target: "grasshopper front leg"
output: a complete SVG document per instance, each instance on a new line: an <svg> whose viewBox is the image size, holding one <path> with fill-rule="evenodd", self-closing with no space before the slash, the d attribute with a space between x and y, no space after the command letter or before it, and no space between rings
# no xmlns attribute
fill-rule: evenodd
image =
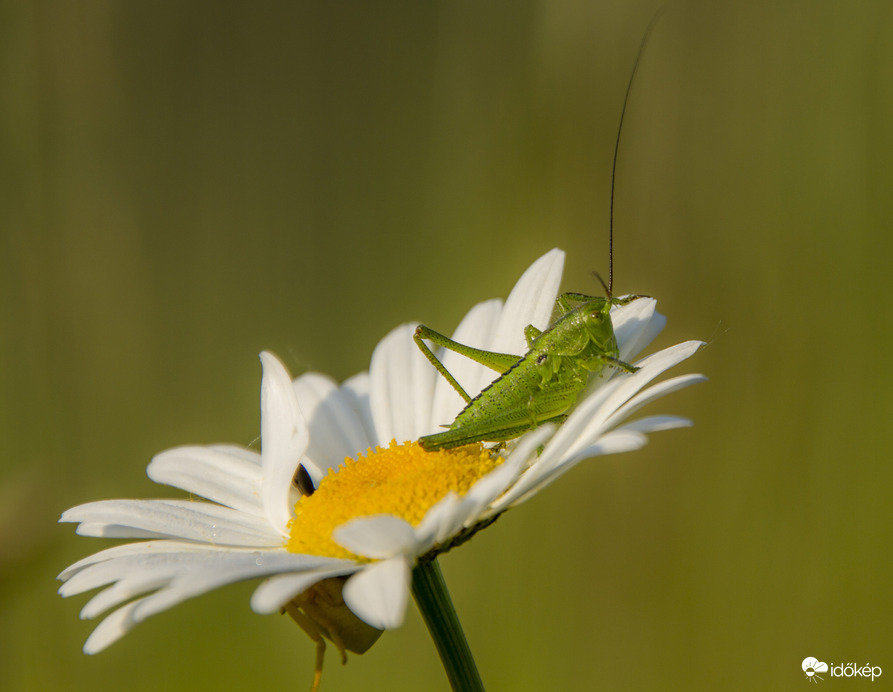
<svg viewBox="0 0 893 692"><path fill-rule="evenodd" d="M419 325L414 334L413 339L421 351L437 370L463 398L467 404L471 398L442 363L434 354L424 341L426 339L438 345L455 352L488 367L501 374L507 370L519 360L520 356L494 352L473 348L455 341L435 331L424 325Z"/></svg>
<svg viewBox="0 0 893 692"><path fill-rule="evenodd" d="M605 360L611 365L615 367L628 373L633 373L637 372L640 368L636 366L630 364L617 358L609 356L604 356Z"/></svg>

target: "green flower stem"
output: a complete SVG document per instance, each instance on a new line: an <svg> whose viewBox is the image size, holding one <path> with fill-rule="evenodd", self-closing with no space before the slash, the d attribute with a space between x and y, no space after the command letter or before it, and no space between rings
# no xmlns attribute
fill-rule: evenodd
<svg viewBox="0 0 893 692"><path fill-rule="evenodd" d="M419 562L412 572L412 590L413 596L437 648L452 688L453 692L484 692L484 687L436 559Z"/></svg>

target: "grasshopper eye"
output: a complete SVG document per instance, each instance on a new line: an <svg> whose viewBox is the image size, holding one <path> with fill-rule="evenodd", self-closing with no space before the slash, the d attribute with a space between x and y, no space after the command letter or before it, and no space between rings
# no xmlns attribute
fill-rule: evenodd
<svg viewBox="0 0 893 692"><path fill-rule="evenodd" d="M590 313L590 318L593 320L597 321L601 319L601 312L598 311L594 311Z"/></svg>

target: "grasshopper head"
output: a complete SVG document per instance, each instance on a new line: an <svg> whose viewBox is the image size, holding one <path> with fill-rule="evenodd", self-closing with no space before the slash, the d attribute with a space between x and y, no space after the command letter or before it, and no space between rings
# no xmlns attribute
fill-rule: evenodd
<svg viewBox="0 0 893 692"><path fill-rule="evenodd" d="M618 348L610 315L611 301L604 299L597 299L583 304L580 308L582 320L589 337L589 353L598 356L606 355L617 358Z"/></svg>

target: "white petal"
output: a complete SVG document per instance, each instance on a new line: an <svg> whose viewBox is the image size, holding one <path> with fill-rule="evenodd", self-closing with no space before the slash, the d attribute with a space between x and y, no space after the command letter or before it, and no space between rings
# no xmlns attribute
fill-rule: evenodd
<svg viewBox="0 0 893 692"><path fill-rule="evenodd" d="M691 341L673 346L638 361L640 368L635 374L618 376L605 384L593 394L586 398L572 413L547 446L540 463L549 465L560 457L573 456L579 450L593 443L608 428L610 418L640 390L662 373L695 353L703 343Z"/></svg>
<svg viewBox="0 0 893 692"><path fill-rule="evenodd" d="M252 576L262 577L285 571L299 571L340 566L346 561L320 557L294 554L281 550L263 550L239 548L207 548L197 551L188 544L171 541L153 541L108 549L90 558L95 560L88 564L82 561L66 571L68 580L59 590L60 594L66 597L120 581L132 581L136 583L145 579L147 574L165 575L169 578L179 577L188 579L193 573L224 568L237 567L242 570L247 569ZM120 551L116 548L143 548L140 550ZM78 565L76 573L70 571Z"/></svg>
<svg viewBox="0 0 893 692"><path fill-rule="evenodd" d="M653 369L659 374L689 358L706 345L706 342L695 340L691 340L668 347L642 359L636 363L642 370L649 369Z"/></svg>
<svg viewBox="0 0 893 692"><path fill-rule="evenodd" d="M184 562L178 565L169 562L181 556L169 555L154 555L148 564L129 565L129 576L133 581L116 590L108 589L97 596L84 610L86 615L93 616L106 607L122 602L145 587L151 588L150 582L158 579L164 569L174 567L172 584L152 594L128 603L110 614L94 631L85 644L84 651L90 654L97 653L121 637L137 623L156 613L169 608L192 596L198 595L224 584L286 570L296 570L304 567L318 569L325 564L336 564L343 561L331 560L293 555L281 551L277 554L255 551L239 552L231 551L208 552L205 556L189 555ZM111 597L103 598L111 590Z"/></svg>
<svg viewBox="0 0 893 692"><path fill-rule="evenodd" d="M649 403L670 393L700 382L708 380L705 376L698 374L690 374L672 378L658 383L637 394L619 408L609 421L609 425L615 425Z"/></svg>
<svg viewBox="0 0 893 692"><path fill-rule="evenodd" d="M441 518L434 537L434 545L441 545L447 543L467 526L476 523L481 515L480 508L476 513L475 509L482 506L466 496L461 497L450 493L448 505L443 499L444 505ZM420 548L416 552L420 555L426 551Z"/></svg>
<svg viewBox="0 0 893 692"><path fill-rule="evenodd" d="M155 456L147 468L147 474L154 482L178 488L238 510L259 516L263 516L263 508L260 499L261 475L260 454L231 446L220 445L216 446L184 446L168 450Z"/></svg>
<svg viewBox="0 0 893 692"><path fill-rule="evenodd" d="M556 478L584 459L610 454L615 454L635 450L644 446L648 440L647 436L633 429L619 429L609 431L603 435L593 444L577 451L574 455L569 457L554 467L549 475L546 484L550 483Z"/></svg>
<svg viewBox="0 0 893 692"><path fill-rule="evenodd" d="M118 578L117 573L107 577L100 577L100 581L94 581L86 583L81 582L83 588L74 585L79 581L71 578L93 565L101 563L118 564L123 562L117 558L127 558L137 555L164 554L194 552L207 552L219 550L217 547L201 544L163 539L115 546L90 555L71 565L56 577L65 582L59 589L59 594L65 597L86 591L111 582Z"/></svg>
<svg viewBox="0 0 893 692"><path fill-rule="evenodd" d="M618 431L629 430L644 434L687 427L691 427L693 424L691 420L681 417L669 415L656 415L635 420L616 429Z"/></svg>
<svg viewBox="0 0 893 692"><path fill-rule="evenodd" d="M650 382L667 370L688 358L703 346L703 341L690 341L674 345L640 360L636 364L640 369L635 373L618 376L593 395L592 402L588 399L584 402L590 410L597 404L598 410L585 427L585 432L569 432L560 431L559 435L581 435L590 439L605 427L616 422L615 416L619 410ZM667 385L658 385L657 393L668 391L700 381L701 375L692 375L668 381ZM585 415L581 414L576 417L581 420Z"/></svg>
<svg viewBox="0 0 893 692"><path fill-rule="evenodd" d="M656 312L657 300L646 297L634 301L626 305L614 307L611 312L612 323L620 352L620 359L630 363L641 351L645 349L660 332L666 324L666 317Z"/></svg>
<svg viewBox="0 0 893 692"><path fill-rule="evenodd" d="M84 653L92 655L100 652L119 639L137 624L133 617L133 611L139 606L141 601L137 600L113 612L98 625L85 642L83 649Z"/></svg>
<svg viewBox="0 0 893 692"><path fill-rule="evenodd" d="M348 579L343 590L343 597L347 606L360 618L377 629L392 629L400 626L403 622L409 593L410 571L410 562L403 556L399 556L373 564Z"/></svg>
<svg viewBox="0 0 893 692"><path fill-rule="evenodd" d="M318 572L355 569L355 563L349 561L292 554L285 551L265 551L228 549L202 552L174 552L133 555L90 565L73 576L70 581L70 587L63 595L80 592L108 584L113 584L95 595L82 610L82 617L92 618L110 608L117 607L134 597L149 594L140 599L138 607L128 611L127 623L133 624L174 606L185 600L230 583L282 573Z"/></svg>
<svg viewBox="0 0 893 692"><path fill-rule="evenodd" d="M400 553L413 551L415 536L412 526L401 518L387 514L378 515L354 519L336 528L331 535L334 541L354 554L376 559L385 559Z"/></svg>
<svg viewBox="0 0 893 692"><path fill-rule="evenodd" d="M102 522L81 522L76 530L76 534L88 537L100 537L110 539L156 539L168 536L168 534L135 528L127 526Z"/></svg>
<svg viewBox="0 0 893 692"><path fill-rule="evenodd" d="M285 368L277 358L267 351L260 355L263 366L263 377L261 389L261 432L263 476L261 494L265 511L270 524L278 530L282 536L288 535L288 523L293 516L290 495L293 476L308 444L307 428L302 417L290 376Z"/></svg>
<svg viewBox="0 0 893 692"><path fill-rule="evenodd" d="M446 543L462 530L467 518L467 505L463 505L463 498L452 491L435 505L440 515L440 521L434 536L434 543L438 545ZM419 548L416 554L423 554L423 550ZM420 533L417 528L417 535Z"/></svg>
<svg viewBox="0 0 893 692"><path fill-rule="evenodd" d="M494 334L489 350L504 353L524 355L528 350L523 329L530 324L543 331L549 326L562 275L565 253L558 249L553 249L534 262L520 278L507 299Z"/></svg>
<svg viewBox="0 0 893 692"><path fill-rule="evenodd" d="M538 453L537 449L548 441L554 434L558 428L556 424L548 423L540 426L533 430L526 433L515 442L514 446L510 450L508 456L508 461L519 464L519 468L526 468L536 463Z"/></svg>
<svg viewBox="0 0 893 692"><path fill-rule="evenodd" d="M380 341L373 354L370 369L370 400L376 432L376 444L385 447L393 438L399 443L433 432L431 428L431 409L436 371L413 342L414 324L404 324L393 330Z"/></svg>
<svg viewBox="0 0 893 692"><path fill-rule="evenodd" d="M264 518L259 517L211 503L185 500L105 500L77 506L63 513L59 522L82 522L78 529L78 534L103 537L141 537L150 536L181 538L219 545L268 546L281 544L281 540L271 529Z"/></svg>
<svg viewBox="0 0 893 692"><path fill-rule="evenodd" d="M228 584L284 572L318 571L322 568L335 568L355 564L350 561L296 554L281 551L277 553L240 553L228 552L216 554L214 561L206 561L199 570L190 569L188 573L181 573L165 588L156 592L144 601L134 614L135 618L142 620L154 614L170 608L187 599Z"/></svg>
<svg viewBox="0 0 893 692"><path fill-rule="evenodd" d="M67 582L58 590L61 595L66 596L81 592L68 590L71 582L66 581L88 566L102 562L111 561L116 558L140 554L168 553L177 552L205 552L219 550L217 547L205 544L177 541L166 539L162 539L114 546L88 556L69 566L58 575L57 579ZM97 584L82 590L88 590L101 584Z"/></svg>
<svg viewBox="0 0 893 692"><path fill-rule="evenodd" d="M349 567L343 567L336 569L310 571L298 574L286 574L270 578L263 582L253 593L251 599L251 606L254 611L260 614L267 614L276 612L289 601L323 579L350 574L362 568L358 565L354 564Z"/></svg>
<svg viewBox="0 0 893 692"><path fill-rule="evenodd" d="M422 521L414 529L416 546L414 551L418 555L423 554L439 543L455 535L462 528L462 522L458 514L459 496L454 492L450 491L427 511Z"/></svg>
<svg viewBox="0 0 893 692"><path fill-rule="evenodd" d="M556 427L552 425L544 425L524 435L510 453L509 459L518 465L519 470L537 464L535 457L531 460L536 449L545 443L550 436L554 434ZM501 496L489 503L490 509L484 516L491 516L503 511L514 503L515 499L524 492L523 487L518 485L523 482L523 478L518 481Z"/></svg>
<svg viewBox="0 0 893 692"><path fill-rule="evenodd" d="M581 450L572 456L563 458L548 467L534 467L531 473L525 475L521 480L506 496L511 498L506 507L513 507L525 501L539 492L584 459L592 457L631 451L641 448L647 441L647 436L633 430L615 430L602 435L597 442Z"/></svg>
<svg viewBox="0 0 893 692"><path fill-rule="evenodd" d="M98 593L85 604L80 613L81 619L91 619L112 608L128 601L137 596L149 593L165 586L171 579L173 575L156 569L151 571L141 570L132 570L127 578L123 578ZM83 572L88 576L92 576L87 572Z"/></svg>
<svg viewBox="0 0 893 692"><path fill-rule="evenodd" d="M68 596L112 584L98 594L83 608L82 617L91 618L136 596L155 591L134 616L137 621L165 609L187 598L229 583L287 572L338 570L352 567L354 563L350 561L289 553L283 550L218 549L198 551L186 549L164 548L159 541L149 545L159 549L141 552L120 553L115 557L81 567L59 590L61 595ZM103 551L104 556L110 556L112 551Z"/></svg>
<svg viewBox="0 0 893 692"><path fill-rule="evenodd" d="M584 445L595 439L604 428L604 422L617 406L608 407L605 402L614 394L621 385L624 376L620 376L605 383L592 394L588 396L573 410L568 418L549 441L539 459L528 473L541 474L571 453L572 447L576 444Z"/></svg>
<svg viewBox="0 0 893 692"><path fill-rule="evenodd" d="M597 443L583 450L559 466L572 465L583 459L608 454L614 454L639 449L647 443L647 436L631 428L610 431L600 437Z"/></svg>
<svg viewBox="0 0 893 692"><path fill-rule="evenodd" d="M378 443L370 402L370 378L368 372L361 372L345 381L341 386L342 393L361 423L365 438L371 446ZM365 452L367 449L356 449L355 453Z"/></svg>
<svg viewBox="0 0 893 692"><path fill-rule="evenodd" d="M294 381L294 387L303 418L309 431L309 441L303 462L316 485L328 470L341 464L345 458L352 458L369 447L371 442L365 435L363 425L354 408L352 395L339 389L333 380L317 373L306 373Z"/></svg>

